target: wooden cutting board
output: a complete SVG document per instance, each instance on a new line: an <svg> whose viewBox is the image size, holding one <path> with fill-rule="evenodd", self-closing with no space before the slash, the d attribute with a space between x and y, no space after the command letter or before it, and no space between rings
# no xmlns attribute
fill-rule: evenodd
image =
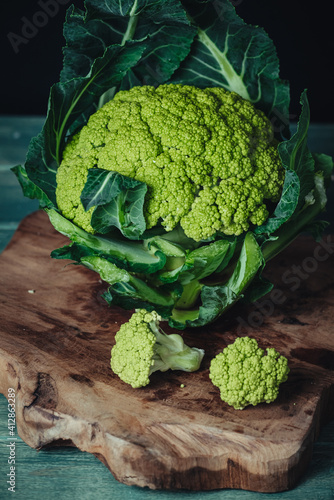
<svg viewBox="0 0 334 500"><path fill-rule="evenodd" d="M68 242L66 238L55 232L44 212L38 211L24 219L7 248L0 257L0 289L1 311L0 340L0 390L5 396L9 387L16 389L16 413L18 434L30 446L38 449L46 445L69 444L96 455L110 470L117 480L127 484L153 488L202 490L224 488L244 489L262 492L275 492L293 488L310 462L313 444L322 425L334 417L334 258L333 237L327 235L321 243L299 237L292 246L270 263L266 275L277 284L270 294L251 307L237 306L213 325L183 332L187 344L206 349L206 354L201 369L193 374L178 372L155 373L151 377L151 384L143 389L132 389L111 372L109 361L115 332L131 313L107 305L100 296L107 287L95 273L78 266L50 258L50 251ZM256 338L262 347L275 347L288 358L291 371L288 381L282 385L279 398L274 402L236 411L220 400L218 389L213 386L207 376L210 359L238 336L246 334Z"/></svg>

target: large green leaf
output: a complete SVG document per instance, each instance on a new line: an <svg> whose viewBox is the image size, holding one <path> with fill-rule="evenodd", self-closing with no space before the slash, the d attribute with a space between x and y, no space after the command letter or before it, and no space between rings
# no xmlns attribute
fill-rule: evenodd
<svg viewBox="0 0 334 500"><path fill-rule="evenodd" d="M196 327L211 323L240 299L251 284L254 278L259 275L264 265L264 259L260 248L252 232L248 232L245 237L240 254L233 272L230 278L224 283L212 286L203 285L200 294L201 304L198 309L190 310L180 310L174 309L170 322L171 326L178 328L184 328L185 326Z"/></svg>
<svg viewBox="0 0 334 500"><path fill-rule="evenodd" d="M135 242L122 238L113 236L112 238L91 234L80 228L64 217L55 210L51 209L46 209L51 222L56 230L70 239L72 243L53 252L52 257L60 259L71 259L80 262L81 258L88 255L97 255L105 258L118 266L118 267L138 273L144 273L148 274L156 272L163 268L166 262L166 257L161 251L157 250L151 252L140 242Z"/></svg>
<svg viewBox="0 0 334 500"><path fill-rule="evenodd" d="M300 181L300 190L298 200L297 208L301 208L305 204L305 199L308 194L314 187L314 183L315 161L308 147L308 132L310 121L310 111L306 91L304 91L301 96L300 102L302 107L296 132L290 140L281 142L278 147L278 150L284 167L288 169L296 172Z"/></svg>
<svg viewBox="0 0 334 500"><path fill-rule="evenodd" d="M122 175L117 172L109 171L97 168L93 168L88 171L87 181L81 194L81 200L85 210L95 207L91 218L91 224L94 230L99 233L105 234L115 227L119 229L126 238L133 239L139 239L146 228L146 224L143 209L147 185L144 183Z"/></svg>
<svg viewBox="0 0 334 500"><path fill-rule="evenodd" d="M222 86L230 91L234 91L253 103L270 117L277 135L288 134L289 84L279 78L279 62L273 42L262 28L248 25L236 14L234 6L227 0L181 0L193 23L199 30L190 52L170 81L189 84L202 87Z"/></svg>
<svg viewBox="0 0 334 500"><path fill-rule="evenodd" d="M177 283L157 288L152 287L143 280L133 278L132 278L131 282L119 282L111 285L103 295L108 304L117 305L125 309L144 308L150 311L154 310L164 318L169 318L176 300L181 295L181 289L179 284Z"/></svg>
<svg viewBox="0 0 334 500"><path fill-rule="evenodd" d="M300 181L296 172L292 170L287 170L286 173L281 197L272 215L268 218L264 224L255 228L254 233L258 235L263 234L267 234L269 235L273 233L292 216L296 209L298 202L300 187Z"/></svg>
<svg viewBox="0 0 334 500"><path fill-rule="evenodd" d="M150 84L155 85L163 82L171 76L188 53L193 39L196 34L196 29L191 26L179 0L106 0L102 2L98 0L86 0L86 12L73 8L69 9L64 28L66 43L64 51L64 67L61 74L62 80L68 80L74 77L85 75L96 58L102 55L106 47L113 45L123 46L130 43L141 44L144 40L146 47L141 59L132 69L128 76L122 83L122 88L128 88L135 84Z"/></svg>
<svg viewBox="0 0 334 500"><path fill-rule="evenodd" d="M25 196L31 199L35 199L39 200L39 208L54 208L54 205L45 193L35 184L28 178L26 170L19 164L11 169L16 176L21 186L24 196Z"/></svg>
<svg viewBox="0 0 334 500"><path fill-rule="evenodd" d="M302 108L300 117L298 123L297 130L290 140L283 141L279 144L278 149L282 163L286 171L285 179L281 198L277 205L273 214L269 217L265 223L254 230L255 234L271 234L292 217L297 216L299 210L304 207L305 203L308 203L307 198L314 188L315 178L315 160L308 147L308 131L310 119L309 107L306 92L302 92L301 101ZM325 170L331 171L325 160L323 162Z"/></svg>
<svg viewBox="0 0 334 500"><path fill-rule="evenodd" d="M254 235L250 231L246 235L239 257L234 270L228 281L224 284L211 287L209 286L203 286L201 293L201 298L202 304L199 309L199 317L193 322L188 322L189 326L199 326L213 321L242 297L254 279L262 269L264 265L263 255Z"/></svg>
<svg viewBox="0 0 334 500"><path fill-rule="evenodd" d="M172 286L168 286L156 288L151 286L141 279L124 270L120 269L105 259L98 256L88 256L81 259L81 263L87 267L99 273L101 279L105 281L111 285L105 295L106 300L110 303L112 300L114 304L119 304L126 309L136 307L138 307L138 301L147 308L154 309L161 312L165 315L169 315L174 303L180 292L180 288L178 284ZM113 296L113 291L118 292Z"/></svg>
<svg viewBox="0 0 334 500"><path fill-rule="evenodd" d="M190 284L193 280L202 280L216 272L224 269L228 264L233 255L235 248L235 241L231 241L220 239L196 249L188 253L184 266L180 270L178 278L182 285Z"/></svg>

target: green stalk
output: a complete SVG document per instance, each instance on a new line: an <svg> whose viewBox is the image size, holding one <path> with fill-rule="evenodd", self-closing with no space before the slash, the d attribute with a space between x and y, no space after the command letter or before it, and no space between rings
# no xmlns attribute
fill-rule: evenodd
<svg viewBox="0 0 334 500"><path fill-rule="evenodd" d="M198 298L202 288L202 284L198 280L194 280L189 283L183 286L183 291L181 296L176 303L175 306L176 309L191 309L195 305Z"/></svg>
<svg viewBox="0 0 334 500"><path fill-rule="evenodd" d="M136 12L138 4L138 0L135 0L135 1L129 15L129 20L126 31L123 36L121 43L121 46L124 46L127 41L132 39L135 32L138 21L138 14L136 14Z"/></svg>
<svg viewBox="0 0 334 500"><path fill-rule="evenodd" d="M132 8L129 14L129 19L128 23L127 28L123 36L120 46L125 46L126 42L133 39L139 18L136 12L138 4L138 0L135 0ZM116 91L116 87L114 86L102 94L99 100L98 108L100 108L106 103L113 99Z"/></svg>

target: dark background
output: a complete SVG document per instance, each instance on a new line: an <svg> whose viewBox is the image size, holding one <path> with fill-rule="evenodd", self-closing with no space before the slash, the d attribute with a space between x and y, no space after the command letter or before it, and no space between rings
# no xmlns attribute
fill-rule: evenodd
<svg viewBox="0 0 334 500"><path fill-rule="evenodd" d="M281 68L280 78L290 80L291 96L290 114L292 121L296 119L300 111L299 99L302 91L307 87L311 110L311 122L334 122L334 39L332 23L332 11L327 1L327 9L324 2L310 3L289 0L233 0L237 12L246 22L263 27L274 42L279 56ZM59 12L49 16L45 25L38 28L26 44L19 43L16 54L8 36L9 32L21 36L25 18L31 21L36 13L41 10L39 2L44 0L13 0L9 2L2 1L0 12L1 54L1 70L0 114L31 115L46 115L49 87L58 80L62 62L62 48L64 44L62 29L66 11L71 3L82 9L85 0L56 0Z"/></svg>

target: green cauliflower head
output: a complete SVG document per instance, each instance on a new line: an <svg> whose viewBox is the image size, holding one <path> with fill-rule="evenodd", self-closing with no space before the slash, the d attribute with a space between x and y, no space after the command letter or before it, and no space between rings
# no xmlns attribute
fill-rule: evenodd
<svg viewBox="0 0 334 500"><path fill-rule="evenodd" d="M279 201L284 179L284 170L279 157L270 122L264 114L236 93L219 88L200 89L192 86L177 84L164 84L156 88L149 86L140 86L117 93L114 98L91 116L86 126L81 129L66 146L57 174L57 203L63 215L89 232L93 232L90 222L92 208L86 212L79 198L86 181L88 169L95 167L117 172L147 184L148 189L143 210L148 230L160 224L169 232L179 224L187 236L197 241L207 239L218 231L228 235L238 235L249 229L250 225L261 225L268 217L268 203Z"/></svg>
<svg viewBox="0 0 334 500"><path fill-rule="evenodd" d="M256 340L248 337L241 337L236 339L234 343L229 345L211 361L209 376L213 384L219 388L221 399L236 409L242 409L248 405L256 405L263 402L270 403L276 399L279 393L279 385L287 380L289 372L288 362L286 357L282 356L273 348L267 348L267 355L264 355L264 350L259 348Z"/></svg>

